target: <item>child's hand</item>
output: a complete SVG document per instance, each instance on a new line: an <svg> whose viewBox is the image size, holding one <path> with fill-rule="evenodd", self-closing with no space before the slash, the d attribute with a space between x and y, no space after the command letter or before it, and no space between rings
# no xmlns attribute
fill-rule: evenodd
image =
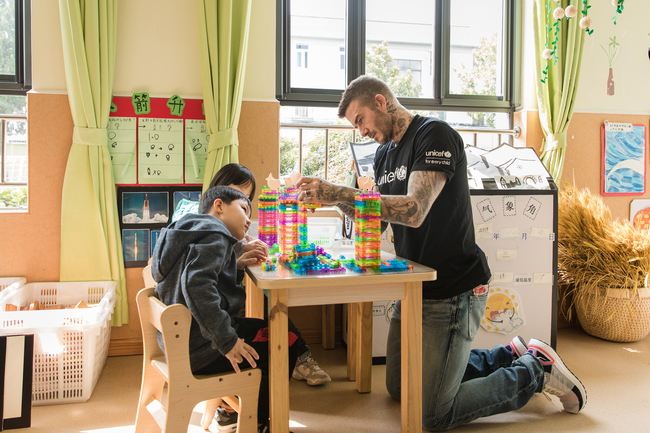
<svg viewBox="0 0 650 433"><path fill-rule="evenodd" d="M268 248L264 242L257 240L246 244L244 247L242 255L237 259L237 269L242 270L247 266L256 264L261 262L267 259L269 253Z"/></svg>
<svg viewBox="0 0 650 433"><path fill-rule="evenodd" d="M231 363L233 368L236 373L240 373L241 371L238 364L242 362L244 358L248 361L249 365L253 368L257 367L255 360L259 359L259 356L255 350L242 339L238 338L236 345L225 355Z"/></svg>
<svg viewBox="0 0 650 433"><path fill-rule="evenodd" d="M268 245L264 242L258 239L257 239L247 242L243 247L243 252L253 251L254 250L258 250L263 251L264 255L268 256L269 252Z"/></svg>
<svg viewBox="0 0 650 433"><path fill-rule="evenodd" d="M237 266L238 270L243 270L248 266L260 263L269 258L258 251L251 251L242 254L237 260Z"/></svg>

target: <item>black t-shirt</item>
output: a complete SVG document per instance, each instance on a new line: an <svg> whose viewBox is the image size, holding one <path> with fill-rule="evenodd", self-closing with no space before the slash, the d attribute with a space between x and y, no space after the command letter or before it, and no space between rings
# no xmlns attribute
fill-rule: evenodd
<svg viewBox="0 0 650 433"><path fill-rule="evenodd" d="M443 299L455 296L488 282L491 276L485 255L476 244L467 176L467 164L462 137L444 121L433 118L415 116L398 146L392 141L377 149L374 162L376 183L382 195L407 195L409 177L412 172L421 170L442 171L447 175L447 182L432 206L422 225L418 229L392 223L396 255L436 269L437 280L423 282L423 298L428 299Z"/></svg>

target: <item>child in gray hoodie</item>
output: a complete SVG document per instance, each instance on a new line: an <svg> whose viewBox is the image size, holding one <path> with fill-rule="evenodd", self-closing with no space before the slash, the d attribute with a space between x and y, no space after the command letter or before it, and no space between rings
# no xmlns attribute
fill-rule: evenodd
<svg viewBox="0 0 650 433"><path fill-rule="evenodd" d="M237 261L234 245L244 237L250 225L250 201L243 193L227 186L216 186L208 189L202 196L198 214L186 214L181 219L162 229L153 254L152 275L157 282L156 293L160 300L167 305L178 303L185 305L192 315L189 344L191 369L194 374L212 374L230 371L240 372L240 363L242 368L259 367L262 371L258 408L258 423L266 425L268 421L268 330L266 321L243 317L246 293L240 284L245 272L237 270ZM289 374L299 355L307 350L306 344L293 324L289 320ZM158 336L159 345L163 348L161 335Z"/></svg>

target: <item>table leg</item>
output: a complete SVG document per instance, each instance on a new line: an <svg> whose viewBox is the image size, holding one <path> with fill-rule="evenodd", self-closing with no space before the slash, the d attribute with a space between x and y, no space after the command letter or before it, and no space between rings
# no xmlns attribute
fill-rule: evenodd
<svg viewBox="0 0 650 433"><path fill-rule="evenodd" d="M288 322L287 289L275 289L270 291L269 336L269 383L270 405L270 430L274 433L289 433L289 394L288 361Z"/></svg>
<svg viewBox="0 0 650 433"><path fill-rule="evenodd" d="M329 305L322 305L322 345L324 349L335 349L335 304Z"/></svg>
<svg viewBox="0 0 650 433"><path fill-rule="evenodd" d="M347 318L347 376L350 381L356 381L356 349L357 327L357 311L358 307L356 303L349 303L347 310L348 311Z"/></svg>
<svg viewBox="0 0 650 433"><path fill-rule="evenodd" d="M417 282L405 283L405 298L401 303L402 322L401 331L401 417L402 433L422 433L422 282Z"/></svg>
<svg viewBox="0 0 650 433"><path fill-rule="evenodd" d="M253 318L264 319L264 294L262 290L257 287L246 274L244 281L246 293L245 312L246 317Z"/></svg>
<svg viewBox="0 0 650 433"><path fill-rule="evenodd" d="M371 391L372 372L372 352L373 302L358 303L357 322L356 353L356 387L358 392L363 393L367 393Z"/></svg>

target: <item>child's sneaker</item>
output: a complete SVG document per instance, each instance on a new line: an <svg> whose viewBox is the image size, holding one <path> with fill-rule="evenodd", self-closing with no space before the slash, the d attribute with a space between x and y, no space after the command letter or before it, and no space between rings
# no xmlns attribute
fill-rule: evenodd
<svg viewBox="0 0 650 433"><path fill-rule="evenodd" d="M536 339L531 339L528 344L528 352L539 359L544 369L544 392L558 396L565 410L570 413L577 413L585 407L587 402L587 396L586 391L583 385L575 375L567 368L558 355L548 344Z"/></svg>
<svg viewBox="0 0 650 433"><path fill-rule="evenodd" d="M504 347L510 352L512 356L512 360L514 361L522 356L527 352L528 348L526 344L521 336L515 336L509 344Z"/></svg>
<svg viewBox="0 0 650 433"><path fill-rule="evenodd" d="M219 432L226 433L231 432L235 432L237 428L238 414L237 412L228 413L223 407L218 407L215 414L215 418Z"/></svg>
<svg viewBox="0 0 650 433"><path fill-rule="evenodd" d="M308 385L312 386L315 385L319 385L331 382L330 376L320 368L318 364L311 356L309 351L307 351L298 358L297 362L292 374L292 378L296 380L306 380Z"/></svg>

